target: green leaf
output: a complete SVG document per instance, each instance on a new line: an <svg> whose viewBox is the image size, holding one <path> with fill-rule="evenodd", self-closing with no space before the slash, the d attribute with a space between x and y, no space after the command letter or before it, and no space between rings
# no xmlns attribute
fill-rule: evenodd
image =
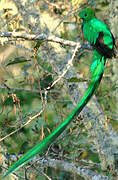
<svg viewBox="0 0 118 180"><path fill-rule="evenodd" d="M40 40L39 42L38 40L34 48L34 49L38 50L40 46L43 41L44 40Z"/></svg>
<svg viewBox="0 0 118 180"><path fill-rule="evenodd" d="M88 82L88 79L83 78L79 78L73 77L69 79L68 82Z"/></svg>
<svg viewBox="0 0 118 180"><path fill-rule="evenodd" d="M23 56L19 56L21 57L16 57L13 61L9 62L6 66L12 65L15 64L27 62L31 61L32 60L28 60Z"/></svg>

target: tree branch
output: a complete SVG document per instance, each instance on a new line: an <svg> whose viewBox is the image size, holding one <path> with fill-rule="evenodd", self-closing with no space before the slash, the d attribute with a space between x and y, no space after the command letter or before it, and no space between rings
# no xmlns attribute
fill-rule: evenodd
<svg viewBox="0 0 118 180"><path fill-rule="evenodd" d="M81 166L71 163L61 160L52 159L48 158L44 159L40 159L37 161L37 165L43 166L45 167L49 167L60 170L66 171L73 174L76 174L82 177L86 180L109 180L112 178L109 178L103 175L96 173L93 171L82 166Z"/></svg>
<svg viewBox="0 0 118 180"><path fill-rule="evenodd" d="M73 47L78 46L78 48L82 48L92 50L92 46L91 48L90 44L81 44L78 40L78 42L71 41L69 40L65 40L61 38L57 37L53 35L40 34L38 35L25 33L17 32L0 32L0 36L1 38L3 37L12 38L7 40L16 40L20 39L20 41L28 40L30 41L34 40L32 41L48 41L62 44L64 45Z"/></svg>

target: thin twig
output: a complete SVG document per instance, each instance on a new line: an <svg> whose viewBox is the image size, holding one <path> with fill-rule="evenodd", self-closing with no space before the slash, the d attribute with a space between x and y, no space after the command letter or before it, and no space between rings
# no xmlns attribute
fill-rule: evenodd
<svg viewBox="0 0 118 180"><path fill-rule="evenodd" d="M44 107L40 112L32 117L30 117L28 121L19 128L14 131L13 131L7 135L0 139L0 143L1 142L5 139L19 131L24 127L28 125L30 122L36 118L37 118L41 115L44 110Z"/></svg>
<svg viewBox="0 0 118 180"><path fill-rule="evenodd" d="M11 174L14 178L26 179L24 177L16 174L17 173L13 173ZM7 168L2 165L0 165L0 167L6 170L8 170L8 168ZM16 179L16 180L17 180L18 179Z"/></svg>
<svg viewBox="0 0 118 180"><path fill-rule="evenodd" d="M52 86L49 86L45 89L48 90L54 86L59 80L60 82L60 79L64 77L67 72L70 68L72 65L73 67L73 60L79 47L79 44L77 44L75 48L74 52L71 59L69 60L67 66L66 64L66 68L63 70L62 74L58 77L59 78L55 80L51 85Z"/></svg>
<svg viewBox="0 0 118 180"><path fill-rule="evenodd" d="M35 167L37 166L32 165L38 172L49 180L52 180L47 174L40 170L38 169L40 168Z"/></svg>
<svg viewBox="0 0 118 180"><path fill-rule="evenodd" d="M74 14L75 14L80 11L77 9L78 10L73 10L71 9L68 13L68 14L64 16L54 29L52 32L53 34L59 26L60 26L63 21Z"/></svg>
<svg viewBox="0 0 118 180"><path fill-rule="evenodd" d="M36 90L31 89L17 88L15 88L9 87L9 90L18 91L24 91L34 93L38 93L38 95L41 91L41 93L45 93L45 90L38 90L34 89ZM52 93L60 93L63 91L57 90L50 90L47 92ZM7 89L7 87L5 86L0 86L0 89Z"/></svg>

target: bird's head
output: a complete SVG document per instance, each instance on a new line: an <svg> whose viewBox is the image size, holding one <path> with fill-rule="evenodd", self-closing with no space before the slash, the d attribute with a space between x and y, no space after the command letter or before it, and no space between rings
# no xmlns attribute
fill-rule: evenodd
<svg viewBox="0 0 118 180"><path fill-rule="evenodd" d="M91 8L86 8L82 10L81 10L79 14L79 17L85 21L88 21L94 18L95 18L95 13L93 9Z"/></svg>

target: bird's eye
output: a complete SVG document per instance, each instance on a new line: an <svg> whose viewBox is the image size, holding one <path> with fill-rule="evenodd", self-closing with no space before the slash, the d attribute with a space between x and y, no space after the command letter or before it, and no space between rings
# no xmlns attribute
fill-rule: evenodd
<svg viewBox="0 0 118 180"><path fill-rule="evenodd" d="M87 13L85 13L85 16L87 16Z"/></svg>

